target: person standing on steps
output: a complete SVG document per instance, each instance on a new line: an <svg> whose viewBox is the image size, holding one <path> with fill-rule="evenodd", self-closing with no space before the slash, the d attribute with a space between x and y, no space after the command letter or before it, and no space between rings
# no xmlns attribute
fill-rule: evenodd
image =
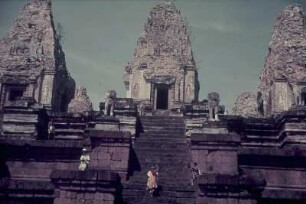
<svg viewBox="0 0 306 204"><path fill-rule="evenodd" d="M48 139L52 139L50 140L54 139L54 133L55 127L54 126L53 119L51 119L51 120L48 124Z"/></svg>
<svg viewBox="0 0 306 204"><path fill-rule="evenodd" d="M90 157L88 152L86 148L83 148L82 150L82 154L80 158L79 170L82 171L84 171L88 169L88 166L90 162Z"/></svg>
<svg viewBox="0 0 306 204"><path fill-rule="evenodd" d="M150 196L154 196L153 195L158 186L157 183L157 176L158 172L156 172L156 167L152 166L148 172L147 173L148 178L147 185L147 190L149 190Z"/></svg>
<svg viewBox="0 0 306 204"><path fill-rule="evenodd" d="M196 180L201 173L199 168L196 162L195 163L194 161L193 166L191 169L192 178L191 179L191 185L194 186Z"/></svg>

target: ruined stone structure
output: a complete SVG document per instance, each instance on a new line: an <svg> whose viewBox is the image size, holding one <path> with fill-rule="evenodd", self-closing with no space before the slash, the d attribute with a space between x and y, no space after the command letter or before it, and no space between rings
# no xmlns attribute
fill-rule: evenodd
<svg viewBox="0 0 306 204"><path fill-rule="evenodd" d="M212 92L208 94L207 100L197 101L197 87L196 72L192 57L190 43L183 26L179 12L173 4L163 3L153 7L147 27L147 37L148 49L157 49L160 59L157 55L150 56L137 54L128 73L129 80L125 81L127 85L135 84L136 77L150 76L148 91L142 90L146 85L139 86L139 92L129 95L133 98L119 98L111 91L107 93L105 102L101 102L99 111L92 110L92 106L84 88L77 88L73 99L58 105L58 90L62 95L65 90L70 92L75 86L65 67L63 53L56 57L49 53L59 54L60 46L57 37L47 39L42 36L44 46L49 55L36 54L44 59L40 61L34 57L33 47L41 44L34 43L39 29L46 33L56 35L52 25L51 2L44 0L34 0L27 4L14 24L13 30L1 42L0 49L3 54L0 61L2 81L7 76L15 76L1 85L0 140L0 204L81 204L85 203L126 204L254 204L297 204L306 203L306 104L291 107L272 117L257 118L257 111L266 110L264 96L247 93L242 95L235 105L236 115L224 115L224 108L220 104L220 97L218 93ZM152 198L146 189L147 172L153 165L159 167L158 187ZM13 56L4 51L10 45L15 45L9 41L22 42L27 51ZM160 97L170 97L167 109L168 115L151 113L160 108L157 104ZM167 41L171 46L156 46L149 38L162 37L168 38L168 31L177 42ZM85 147L88 160L87 170L79 171L80 158ZM272 90L279 81L284 82L291 78L285 74L282 79L274 80L271 87L266 86L267 90ZM192 166L196 162L201 174L192 178ZM190 92L186 92L184 85L178 85L178 79L183 79L183 83L190 83ZM54 75L45 77L45 71L35 72L39 70L47 70L52 68ZM178 68L177 75L162 75L172 69ZM147 62L147 68L141 70L136 63ZM60 91L55 80L64 83ZM47 93L48 103L39 96ZM42 73L35 79L29 73ZM290 6L296 13L301 7ZM148 97L153 93L158 94L156 99ZM41 90L40 86L46 83L48 88ZM153 67L160 63L165 69ZM168 94L162 95L160 90L167 90ZM43 20L43 25L32 26ZM24 91L13 91L22 86ZM36 60L28 64L27 58ZM26 36L32 40L23 42ZM157 28L156 36L151 32ZM35 18L38 14L45 18ZM303 85L303 80L296 83ZM67 95L67 100L74 96ZM167 42L160 39L158 43ZM57 73L63 74L59 79ZM290 13L289 18L296 16ZM171 32L176 29L176 34Z"/></svg>
<svg viewBox="0 0 306 204"><path fill-rule="evenodd" d="M257 98L258 97L254 94L249 92L244 92L238 97L234 105L233 110L233 114L236 115L240 115L244 117L260 117L260 113L259 111L260 107L258 107L259 104Z"/></svg>
<svg viewBox="0 0 306 204"><path fill-rule="evenodd" d="M69 76L66 66L64 55L60 44L58 35L54 28L51 10L51 2L47 0L41 1L38 0L31 3L26 4L15 21L11 29L0 42L0 59L1 81L1 96L0 107L2 108L4 105L23 97L27 97L34 98L36 102L42 104L55 111L66 111L69 102L73 96L75 83L73 79Z"/></svg>
<svg viewBox="0 0 306 204"><path fill-rule="evenodd" d="M279 15L275 23L271 42L269 44L269 52L267 56L264 68L261 75L261 82L259 88L263 98L264 108L265 115L280 112L287 110L292 106L305 104L305 99L303 89L305 87L304 83L306 75L306 69L305 65L306 59L306 24L305 17L300 6L296 5L290 5Z"/></svg>
<svg viewBox="0 0 306 204"><path fill-rule="evenodd" d="M190 39L187 26L182 17L179 10L175 7L173 3L167 3L155 6L151 11L143 34L138 40L133 59L125 68L124 82L126 87L126 98L132 98L137 101L149 101L152 105L154 109L171 109L175 104L188 103L198 100L199 86L196 65L193 56Z"/></svg>
<svg viewBox="0 0 306 204"><path fill-rule="evenodd" d="M259 108L257 115L263 115L268 116L288 110L293 106L298 105L305 105L305 95L306 65L306 26L305 15L299 5L289 5L277 18L274 27L274 31L269 46L268 53L266 57L265 64L260 77L260 84L258 90L257 102L257 107L253 107L253 109Z"/></svg>

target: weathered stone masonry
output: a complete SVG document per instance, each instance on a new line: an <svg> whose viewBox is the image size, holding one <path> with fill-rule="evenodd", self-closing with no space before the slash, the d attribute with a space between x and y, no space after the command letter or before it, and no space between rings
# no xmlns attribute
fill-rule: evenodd
<svg viewBox="0 0 306 204"><path fill-rule="evenodd" d="M226 115L218 93L212 92L208 94L208 100L198 101L199 85L189 37L186 26L179 11L173 3L162 3L154 7L145 26L145 35L139 38L134 58L126 69L125 81L128 98L112 98L110 114L107 110L109 104L101 102L99 111L94 111L84 88L78 88L74 91L75 85L66 68L64 56L52 22L51 4L50 0L34 0L24 7L12 28L0 43L0 76L1 80L0 113L0 204L73 204L77 203L156 204L170 203L181 204L256 204L284 203L298 204L306 202L306 110L304 102L303 87L305 83L301 66L303 62L304 25L303 14L299 6L290 6L277 18L276 26L262 78L259 95L246 93L241 96L235 105L235 115ZM159 165L159 187L154 197L149 197L146 189L147 171L153 165ZM87 171L78 170L83 147L87 150L90 157ZM191 186L191 167L196 161L201 172ZM299 103L290 103L292 92ZM272 77L273 70L282 74ZM278 55L287 56L282 58L274 57ZM286 72L280 71L286 67ZM283 90L279 95L277 90Z"/></svg>

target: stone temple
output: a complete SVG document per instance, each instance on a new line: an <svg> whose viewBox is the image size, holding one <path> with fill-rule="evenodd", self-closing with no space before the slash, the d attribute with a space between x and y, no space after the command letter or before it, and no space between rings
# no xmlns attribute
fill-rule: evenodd
<svg viewBox="0 0 306 204"><path fill-rule="evenodd" d="M255 204L297 204L306 203L306 71L306 17L299 5L289 5L276 20L264 67L260 79L258 93L242 93L235 103L232 114L227 114L220 102L219 94L211 91L205 100L198 100L199 88L198 76L186 24L180 12L173 3L161 3L153 7L144 28L144 34L139 38L133 58L124 69L124 83L126 87L126 98L118 98L114 89L107 92L99 110L94 110L85 88L76 86L67 69L64 55L60 43L60 36L54 27L50 0L33 0L25 5L9 31L0 43L0 204L95 204L99 203L112 204ZM153 166L158 169L158 186L152 197L147 190L147 173Z"/></svg>
<svg viewBox="0 0 306 204"><path fill-rule="evenodd" d="M138 40L133 60L126 66L125 71L124 82L126 86L126 98L132 98L136 101L141 101L151 103L153 109L170 109L178 104L186 103L190 103L198 100L199 84L197 77L197 72L190 41L186 25L178 9L173 4L169 3L168 4L155 6L151 11L145 27L144 33Z"/></svg>

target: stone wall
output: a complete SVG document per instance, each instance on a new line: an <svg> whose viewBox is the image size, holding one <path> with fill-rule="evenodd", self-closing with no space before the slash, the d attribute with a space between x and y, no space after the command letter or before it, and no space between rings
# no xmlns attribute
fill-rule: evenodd
<svg viewBox="0 0 306 204"><path fill-rule="evenodd" d="M197 162L202 172L208 173L225 174L234 175L238 173L238 169L237 150L240 143L240 136L233 134L211 134L199 133L195 133L191 135L191 145L192 161Z"/></svg>
<svg viewBox="0 0 306 204"><path fill-rule="evenodd" d="M110 170L119 173L122 179L126 179L128 175L129 159L130 155L131 141L131 135L129 132L111 131L107 131L91 129L87 131L87 136L90 137L92 148L90 155L91 160L90 167L95 169L99 169Z"/></svg>
<svg viewBox="0 0 306 204"><path fill-rule="evenodd" d="M54 171L51 176L52 181L56 187L54 204L74 204L93 203L114 204L116 196L118 200L118 193L120 185L118 175L114 173L107 171L97 170L90 170L83 172L77 171L73 171L63 170L61 171Z"/></svg>
<svg viewBox="0 0 306 204"><path fill-rule="evenodd" d="M56 169L78 169L79 159L81 152L82 146L82 142L78 141L55 141L47 140L49 141L27 140L5 140L1 139L0 142L2 153L4 155L4 165L7 166L9 173L9 178L24 178L29 179L33 178L42 179L48 179L52 171Z"/></svg>
<svg viewBox="0 0 306 204"><path fill-rule="evenodd" d="M197 182L198 190L197 203L276 203L281 202L294 203L298 203L306 200L305 166L306 158L306 140L303 139L305 134L303 130L306 114L305 107L291 109L277 117L264 119L252 118L245 119L232 116L222 116L218 122L206 121L201 133L192 133L190 138L191 144L192 161L197 162L201 172ZM225 125L229 133L224 132Z"/></svg>

